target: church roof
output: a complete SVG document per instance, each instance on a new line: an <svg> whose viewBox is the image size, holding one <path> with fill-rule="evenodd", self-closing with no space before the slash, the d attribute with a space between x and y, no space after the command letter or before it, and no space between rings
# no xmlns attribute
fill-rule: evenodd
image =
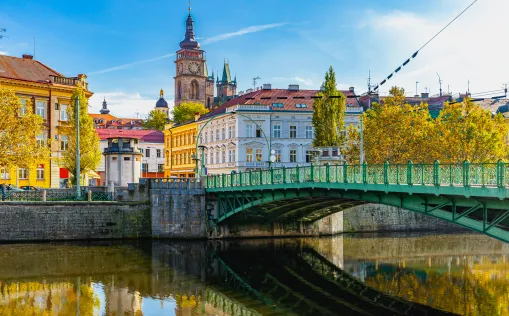
<svg viewBox="0 0 509 316"><path fill-rule="evenodd" d="M229 83L233 80L231 80L231 76L229 66L229 64L225 61L224 63L222 79L221 82L224 83Z"/></svg>
<svg viewBox="0 0 509 316"><path fill-rule="evenodd" d="M155 107L158 108L168 108L168 104L166 100L164 98L164 92L162 88L160 91L160 97L158 101L156 103Z"/></svg>

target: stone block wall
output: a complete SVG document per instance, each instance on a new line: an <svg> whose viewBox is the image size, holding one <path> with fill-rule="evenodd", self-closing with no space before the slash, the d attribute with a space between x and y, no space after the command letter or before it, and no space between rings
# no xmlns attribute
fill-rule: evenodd
<svg viewBox="0 0 509 316"><path fill-rule="evenodd" d="M61 240L101 239L139 238L151 236L150 217L150 205L143 203L94 202L90 203L76 202L5 202L0 204L0 241L12 241Z"/></svg>
<svg viewBox="0 0 509 316"><path fill-rule="evenodd" d="M152 189L150 193L152 212L152 236L156 238L208 238L208 219L206 213L206 202L204 189L187 189L183 190L175 189Z"/></svg>

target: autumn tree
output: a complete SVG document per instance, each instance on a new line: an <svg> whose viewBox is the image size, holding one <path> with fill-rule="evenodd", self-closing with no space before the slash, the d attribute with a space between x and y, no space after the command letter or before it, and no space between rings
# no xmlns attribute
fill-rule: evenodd
<svg viewBox="0 0 509 316"><path fill-rule="evenodd" d="M172 115L172 121L177 124L181 124L190 121L194 119L195 113L200 113L200 116L209 112L209 110L205 108L203 104L198 102L184 102L179 105L174 107L171 113Z"/></svg>
<svg viewBox="0 0 509 316"><path fill-rule="evenodd" d="M331 66L325 75L325 79L322 90L316 94L318 98L314 98L313 107L313 113L312 122L314 129L314 135L313 146L317 147L324 146L340 146L342 143L342 132L344 124L344 119L346 108L346 99L343 93L337 89L336 84L335 72Z"/></svg>
<svg viewBox="0 0 509 316"><path fill-rule="evenodd" d="M453 103L446 103L444 108L440 113L437 119L437 135L442 141L442 151L440 157L441 162L460 163L465 160L472 162L495 162L501 159L507 159L509 147L506 142L509 130L508 126L501 114L493 115L489 110L484 109L467 98L461 102Z"/></svg>
<svg viewBox="0 0 509 316"><path fill-rule="evenodd" d="M79 97L79 121L80 131L79 135L80 147L80 173L81 175L94 170L98 167L101 161L102 154L99 145L99 138L95 130L92 118L88 114L88 101L85 95L85 91L81 87L77 87L72 95L70 105L68 108L69 120L68 124L62 128L63 135L67 135L69 140L68 144L68 148L65 152L61 161L61 166L69 170L71 174L76 175L76 111L76 102ZM73 184L77 184L75 176L72 180Z"/></svg>
<svg viewBox="0 0 509 316"><path fill-rule="evenodd" d="M346 162L349 164L360 164L360 132L358 127L352 124L350 124L346 129L346 136L344 142L344 148L342 149L342 153Z"/></svg>
<svg viewBox="0 0 509 316"><path fill-rule="evenodd" d="M143 127L147 129L153 129L161 131L165 130L164 129L164 127L167 122L167 114L162 111L152 110L149 114L147 119L143 123Z"/></svg>
<svg viewBox="0 0 509 316"><path fill-rule="evenodd" d="M42 117L33 113L32 106L30 101L23 105L20 100L13 91L1 88L0 90L0 166L8 168L14 166L26 168L30 168L48 158L50 154L49 147L45 140L42 144L37 142L37 136L43 135L43 121Z"/></svg>
<svg viewBox="0 0 509 316"><path fill-rule="evenodd" d="M407 163L408 159L416 163L430 163L440 158L440 153L438 148L435 122L432 118L428 110L428 105L424 103L417 105L412 105L405 103L405 98L404 89L393 87L390 91L389 97L385 98L382 104L377 103L373 103L372 109L368 110L363 115L364 129L364 142L365 158L368 163L383 163L387 161L391 163Z"/></svg>

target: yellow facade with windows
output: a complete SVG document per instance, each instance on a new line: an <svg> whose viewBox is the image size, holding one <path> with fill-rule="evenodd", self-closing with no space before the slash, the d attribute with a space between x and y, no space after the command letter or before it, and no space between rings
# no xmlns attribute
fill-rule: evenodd
<svg viewBox="0 0 509 316"><path fill-rule="evenodd" d="M175 126L171 124L167 124L164 132L165 140L165 152L166 156L165 165L165 177L194 178L195 174L196 163L194 159L196 150L197 121L187 123Z"/></svg>
<svg viewBox="0 0 509 316"><path fill-rule="evenodd" d="M28 55L24 55L22 59L10 56L0 56L0 68L5 71L0 73L0 88L13 90L22 103L32 107L33 112L42 116L44 120L43 132L40 136L41 143L50 145L51 153L48 159L29 169L21 169L16 167L6 168L0 167L0 184L9 184L20 187L25 186L37 186L43 188L60 188L66 181L62 178L67 176L66 170L60 170L59 160L67 146L67 139L59 134L59 126L66 124L68 119L67 111L74 89L79 85L85 89L87 98L93 95L88 90L88 86L85 75L78 75L78 77L66 77L37 61ZM19 69L25 69L24 73Z"/></svg>

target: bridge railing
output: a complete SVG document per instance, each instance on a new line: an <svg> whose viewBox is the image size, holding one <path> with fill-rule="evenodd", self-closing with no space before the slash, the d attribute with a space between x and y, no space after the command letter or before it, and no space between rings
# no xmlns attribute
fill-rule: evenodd
<svg viewBox="0 0 509 316"><path fill-rule="evenodd" d="M206 188L220 188L282 184L313 182L353 183L395 185L404 185L449 186L459 186L504 187L509 186L509 170L506 163L500 161L496 163L472 163L465 161L461 164L440 164L437 160L432 164L416 164L410 161L406 164L374 164L350 165L346 164L340 165L313 165L304 167L269 169L207 176Z"/></svg>

